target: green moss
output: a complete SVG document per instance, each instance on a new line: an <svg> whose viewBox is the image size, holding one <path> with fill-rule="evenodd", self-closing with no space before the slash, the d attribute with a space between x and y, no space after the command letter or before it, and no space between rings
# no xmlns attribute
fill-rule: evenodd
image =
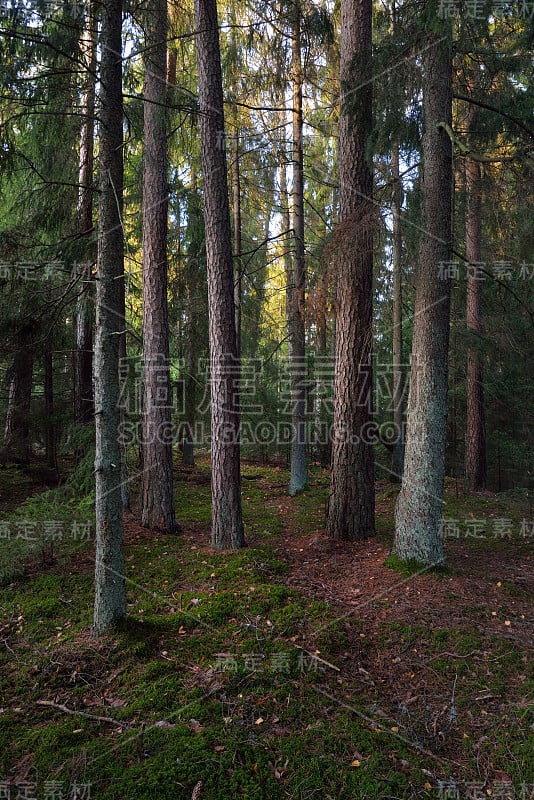
<svg viewBox="0 0 534 800"><path fill-rule="evenodd" d="M201 546L209 541L210 494L207 465L201 461L195 472L178 482L176 493L179 519L200 538L141 536L127 547L129 619L112 635L101 640L88 639L93 594L92 571L79 568L76 551L62 548L55 568L33 569L8 589L0 590L2 635L8 647L0 648L0 770L7 776L24 760L45 780L85 780L92 784L92 796L105 800L170 799L189 800L198 781L202 781L201 800L244 798L330 797L342 800L370 797L432 797L436 792L423 789L429 774L447 779L448 771L391 732L392 727L442 754L439 743L429 735L436 713L443 715L454 684L460 723L448 730L445 756L461 759L466 778L476 780L478 764L491 762L511 776L517 790L523 780L534 784L531 761L533 716L529 700L534 690L534 674L521 644L486 633L487 616L465 603L460 623L449 617L446 630L394 619L396 598L374 602L357 619L334 601L314 600L309 592L286 585L286 578L295 565L281 553L278 534L286 524L306 533L322 526L328 476L315 468L310 469L310 490L290 499L286 496L287 471L244 465L243 495L246 524L253 546L234 553L212 553ZM51 699L75 710L114 718L122 727L36 705L37 699ZM391 528L395 487L388 487L376 496L385 530ZM425 694L401 715L399 703L423 675ZM312 668L308 659L316 651L340 670ZM283 485L284 517L270 500L275 486ZM50 496L32 505L37 519L50 511ZM387 664L400 651L402 658L390 683L386 677ZM219 656L234 655L238 668L221 670ZM468 514L470 500L452 497L460 514ZM482 691L492 696L482 717L477 699ZM386 730L378 732L356 712L373 717ZM251 669L245 657L260 655L259 669ZM513 597L513 584L503 583L503 598ZM420 565L402 566L407 577ZM510 516L500 498L501 517ZM508 708L501 720L499 704Z"/></svg>
<svg viewBox="0 0 534 800"><path fill-rule="evenodd" d="M439 576L443 576L449 574L449 570L447 566L441 565L429 567L415 559L402 560L396 553L390 553L385 562L385 566L397 572L406 578L425 572L425 574L431 574Z"/></svg>

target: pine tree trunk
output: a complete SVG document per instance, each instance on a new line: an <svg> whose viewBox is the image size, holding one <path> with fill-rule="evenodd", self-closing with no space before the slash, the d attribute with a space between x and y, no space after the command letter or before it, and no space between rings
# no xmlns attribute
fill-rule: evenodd
<svg viewBox="0 0 534 800"><path fill-rule="evenodd" d="M442 504L446 441L448 352L451 285L449 271L442 266L451 260L452 191L452 146L448 134L440 125L451 125L452 73L449 40L443 41L443 33L429 33L422 51L423 76L424 80L423 103L424 122L422 152L422 219L415 307L404 470L402 487L397 502L393 552L402 560L412 559L427 566L443 564L444 558L441 533Z"/></svg>
<svg viewBox="0 0 534 800"><path fill-rule="evenodd" d="M28 327L20 331L18 338L20 349L15 353L10 373L7 410L3 446L6 460L12 459L17 462L28 463L30 459L30 416L34 358L32 333Z"/></svg>
<svg viewBox="0 0 534 800"><path fill-rule="evenodd" d="M239 441L239 366L237 356L231 232L224 127L222 80L216 0L195 0L195 25L197 32L197 58L199 82L201 149L204 190L204 209L207 263L211 386L212 527L212 545L218 549L236 548L245 545L242 519Z"/></svg>
<svg viewBox="0 0 534 800"><path fill-rule="evenodd" d="M291 205L293 244L293 271L288 322L289 348L289 361L291 381L291 400L292 432L289 495L294 495L303 490L307 483L306 430L306 371L305 348L305 257L304 212L303 131L303 114L302 103L303 73L301 59L301 14L300 1L295 1L292 22L292 69L293 91L292 129L293 145L293 182L291 198Z"/></svg>
<svg viewBox="0 0 534 800"><path fill-rule="evenodd" d="M481 489L486 487L486 447L483 372L482 356L477 348L469 347L467 354L467 369L466 396L467 400L465 469L467 486L472 489ZM466 257L469 262L475 264L481 262L481 174L479 162L467 156L466 163L467 215L466 222ZM478 279L475 271L469 271L467 282L467 296L466 319L467 327L472 334L481 337L483 333L482 316L482 282Z"/></svg>
<svg viewBox="0 0 534 800"><path fill-rule="evenodd" d="M402 304L402 230L401 226L402 184L400 177L399 162L399 149L398 142L393 142L391 165L392 169L393 191L392 201L393 235L393 333L392 340L393 362L393 421L397 438L392 456L391 478L395 481L401 481L402 477L404 453L403 419L403 396L404 382L402 348L402 323L403 319Z"/></svg>
<svg viewBox="0 0 534 800"><path fill-rule="evenodd" d="M169 334L167 288L167 230L168 226L166 114L167 80L166 74L167 62L167 11L166 0L151 0L146 17L146 40L144 102L143 191L142 207L143 219L142 251L143 255L143 390L142 419L143 445L142 501L141 524L145 527L171 533L177 532L173 500L173 465L171 411L172 404L169 357Z"/></svg>
<svg viewBox="0 0 534 800"><path fill-rule="evenodd" d="M336 364L331 483L327 515L327 534L336 539L364 539L374 534L374 454L367 436L371 419L372 389L371 357L372 339L372 283L374 210L372 200L372 169L366 157L366 146L371 126L372 98L370 74L371 59L372 11L371 0L341 0L341 110L339 143L340 211L336 237L337 285L336 310Z"/></svg>
<svg viewBox="0 0 534 800"><path fill-rule="evenodd" d="M289 325L289 321L291 312L293 277L293 273L290 249L291 233L291 225L287 179L287 171L284 150L281 154L279 170L280 190L280 203L282 222L283 246L283 259L286 291L285 294L285 315ZM289 339L289 348L291 348L291 343Z"/></svg>
<svg viewBox="0 0 534 800"><path fill-rule="evenodd" d="M241 220L241 182L239 158L239 138L237 125L236 123L234 137L232 141L233 147L233 212L234 234L234 258L235 262L234 289L235 319L237 350L238 359L241 357L242 299L242 268L241 251L242 247Z"/></svg>
<svg viewBox="0 0 534 800"><path fill-rule="evenodd" d="M128 360L128 356L126 332L126 293L124 269L118 284L118 303L116 319L116 324L119 331L118 335L119 343L119 390L121 397L125 395L123 380L126 380L130 367ZM130 497L130 472L128 462L128 449L124 441L120 444L121 460L121 502L123 512L131 512ZM119 409L119 424L120 430L124 429L126 422L126 409L122 402ZM122 218L123 203L121 197L119 201L120 205L119 213Z"/></svg>
<svg viewBox="0 0 534 800"><path fill-rule="evenodd" d="M281 142L281 154L279 170L280 190L279 194L282 222L283 244L283 260L285 279L285 314L289 330L289 323L291 316L291 308L293 293L293 268L290 249L291 245L291 224L287 177L285 142ZM291 339L288 331L288 350L289 358L291 358ZM288 464L291 465L291 444L287 454Z"/></svg>
<svg viewBox="0 0 534 800"><path fill-rule="evenodd" d="M80 138L79 183L80 185L77 214L78 229L83 236L92 239L93 235L94 157L95 103L95 76L97 63L96 44L97 25L94 4L90 3L83 43L84 49L84 58L87 68L82 105L84 115ZM75 410L75 421L82 424L92 420L94 412L93 381L92 375L93 367L94 285L91 272L92 268L90 263L79 265L80 283L76 314Z"/></svg>
<svg viewBox="0 0 534 800"><path fill-rule="evenodd" d="M320 403L318 418L319 428L321 432L321 437L318 449L318 455L321 465L326 468L331 466L332 446L330 437L324 435L330 426L326 399L329 387L327 381L318 381L318 397L323 398ZM328 345L328 328L327 324L328 314L328 281L329 273L327 267L320 279L320 318L318 323L317 340L318 355L326 361L333 356L332 345Z"/></svg>
<svg viewBox="0 0 534 800"><path fill-rule="evenodd" d="M57 470L57 444L55 414L54 389L53 355L51 348L51 343L47 340L46 347L43 359L44 363L44 393L46 420L46 455L47 465L52 469Z"/></svg>
<svg viewBox="0 0 534 800"><path fill-rule="evenodd" d="M124 564L122 545L121 456L118 440L119 420L119 338L117 334L123 323L120 283L124 284L124 249L121 216L123 185L123 151L122 62L121 58L122 0L109 0L102 9L101 60L100 160L99 169L99 222L97 276L95 356L94 362L95 386L96 451L95 462L96 486L96 540L95 599L93 633L102 634L126 616Z"/></svg>
<svg viewBox="0 0 534 800"><path fill-rule="evenodd" d="M187 466L194 466L195 462L194 451L194 435L197 410L197 373L199 366L199 356L200 318L199 309L204 289L205 276L201 272L201 265L203 261L203 252L204 240L203 236L197 235L191 237L185 265L185 290L188 298L187 309L187 319L185 343L185 356L186 366L184 409L185 423L183 427L182 442L182 452L183 464ZM190 225L197 226L196 221L201 213L200 199L198 192L196 174L192 169L190 193L188 197L187 214Z"/></svg>
<svg viewBox="0 0 534 800"><path fill-rule="evenodd" d="M77 302L76 319L75 402L75 419L77 423L84 424L90 422L94 414L93 377L93 336L94 314L94 300L88 295L93 292L94 283L92 278L90 265L81 265L80 274L80 294Z"/></svg>

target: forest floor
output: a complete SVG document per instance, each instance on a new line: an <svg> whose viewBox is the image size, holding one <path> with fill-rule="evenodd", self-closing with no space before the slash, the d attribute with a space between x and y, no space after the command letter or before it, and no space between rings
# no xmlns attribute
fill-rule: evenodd
<svg viewBox="0 0 534 800"><path fill-rule="evenodd" d="M129 620L118 633L102 639L91 639L94 557L91 505L61 489L40 495L42 486L13 469L0 470L0 546L4 554L0 599L0 797L195 800L272 799L362 800L366 798L534 798L534 512L524 492L463 494L454 482L446 484L447 571L400 572L386 565L392 536L396 487L384 481L377 483L377 537L362 543L334 543L323 536L328 473L314 466L308 491L294 498L287 497L288 471L265 465L244 465L243 498L248 548L223 554L208 547L210 516L209 464L202 461L193 469L176 468L176 510L182 533L171 537L141 529L132 514L124 521Z"/></svg>

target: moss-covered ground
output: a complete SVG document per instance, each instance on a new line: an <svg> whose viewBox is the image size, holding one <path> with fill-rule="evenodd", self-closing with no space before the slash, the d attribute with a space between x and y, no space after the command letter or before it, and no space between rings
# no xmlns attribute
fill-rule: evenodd
<svg viewBox="0 0 534 800"><path fill-rule="evenodd" d="M527 497L521 494L464 496L448 485L445 517L458 521L459 534L447 539L448 569L442 574L401 573L385 565L391 540L396 487L381 481L377 488L377 539L367 542L325 546L322 534L329 476L315 466L306 492L291 499L286 494L288 473L277 467L244 465L243 499L248 546L237 553L217 553L209 547L210 502L209 465L205 461L192 471L177 470L176 511L183 533L171 537L140 529L133 514L124 524L129 618L119 631L102 639L92 639L93 546L91 502L61 489L22 500L33 488L16 469L0 470L3 536L0 599L0 797L85 797L123 800L334 799L482 797L534 797L534 710L532 540L527 538L524 520L533 520ZM472 536L471 520L485 520L486 537Z"/></svg>

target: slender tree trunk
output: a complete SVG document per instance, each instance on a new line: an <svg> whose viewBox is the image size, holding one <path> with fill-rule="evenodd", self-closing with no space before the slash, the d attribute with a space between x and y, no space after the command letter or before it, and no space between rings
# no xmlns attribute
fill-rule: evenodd
<svg viewBox="0 0 534 800"><path fill-rule="evenodd" d="M187 319L185 343L186 378L185 383L185 420L182 439L182 448L183 465L190 466L195 465L194 448L194 435L197 412L197 379L200 350L199 342L200 332L200 318L199 309L201 305L205 280L201 267L203 260L204 237L202 233L192 234L185 264L185 281L188 300L187 307ZM192 170L191 181L191 190L188 198L187 213L189 224L194 231L200 228L200 224L197 220L201 214L201 206L198 192L196 174Z"/></svg>
<svg viewBox="0 0 534 800"><path fill-rule="evenodd" d="M143 234L142 239L143 261L143 408L142 419L143 441L142 504L141 524L145 527L171 533L177 531L173 500L173 466L171 409L172 405L169 357L169 336L167 286L167 230L168 226L166 114L167 80L166 76L167 56L167 11L166 0L151 0L146 19L146 38L144 106L143 189Z"/></svg>
<svg viewBox="0 0 534 800"><path fill-rule="evenodd" d="M286 291L285 294L285 310L286 318L289 322L291 311L293 279L293 273L290 249L291 243L291 225L287 179L287 171L284 151L281 155L279 170L280 190L280 202L282 222L282 231L284 235L283 242L283 259ZM291 343L289 340L289 348L291 348Z"/></svg>
<svg viewBox="0 0 534 800"><path fill-rule="evenodd" d="M442 266L450 261L452 229L452 148L449 136L441 126L445 123L451 126L452 74L449 37L443 42L443 33L428 33L422 53L424 86L423 93L424 126L422 152L423 171L422 182L422 222L415 306L410 385L407 416L407 432L403 481L396 508L396 519L393 552L402 560L414 559L425 566L440 565L444 560L441 532L442 504L446 441L448 350L451 289L449 271Z"/></svg>
<svg viewBox="0 0 534 800"><path fill-rule="evenodd" d="M119 331L124 322L120 286L124 281L124 248L121 216L123 185L123 125L121 36L122 28L122 0L109 0L102 9L101 105L100 115L99 218L95 354L96 486L96 542L94 634L102 634L126 616L124 565L122 542L121 455L118 439L119 421Z"/></svg>
<svg viewBox="0 0 534 800"><path fill-rule="evenodd" d="M303 73L301 59L301 10L299 0L295 0L293 4L292 31L292 69L293 91L292 129L293 145L293 182L291 198L291 206L293 242L293 273L291 285L290 311L288 319L289 353L291 380L291 398L292 432L289 494L294 495L303 490L307 483L306 428L306 365L305 342L305 257L304 212L303 133L303 114L302 103Z"/></svg>
<svg viewBox="0 0 534 800"><path fill-rule="evenodd" d="M241 202L241 181L239 157L239 135L236 121L234 137L232 141L233 167L233 212L234 234L234 259L235 263L234 286L235 319L237 350L238 358L241 358L242 301L242 261L241 257L242 241Z"/></svg>
<svg viewBox="0 0 534 800"><path fill-rule="evenodd" d="M291 355L292 351L291 336L289 330L292 311L294 276L293 266L291 254L291 245L292 239L290 207L287 180L287 171L285 146L285 142L281 142L281 156L279 169L280 191L280 203L282 222L282 230L284 234L283 243L283 260L285 279L285 312L288 328L288 349L289 361L291 364ZM292 444L291 443L286 456L290 467L292 455Z"/></svg>
<svg viewBox="0 0 534 800"><path fill-rule="evenodd" d="M91 265L80 265L80 276L81 280L80 293L77 303L76 316L76 349L75 372L76 379L75 396L75 421L82 424L90 422L94 414L93 377L93 342L94 302L89 295L93 290L94 285L91 273Z"/></svg>
<svg viewBox="0 0 534 800"><path fill-rule="evenodd" d="M46 455L47 465L52 469L57 470L57 442L55 417L54 384L53 357L51 347L51 343L47 341L43 360L44 364L44 391L46 422Z"/></svg>
<svg viewBox="0 0 534 800"><path fill-rule="evenodd" d="M3 445L6 457L22 463L28 463L30 459L30 416L34 358L33 345L33 339L31 329L25 328L19 334L18 340L21 348L15 353L10 373L8 396L8 402Z"/></svg>
<svg viewBox="0 0 534 800"><path fill-rule="evenodd" d="M79 192L77 215L78 229L81 234L89 239L93 239L94 154L95 102L95 89L97 60L96 47L97 24L94 4L90 3L83 42L85 62L88 66L82 102L84 116L80 135ZM85 258L86 263L79 265L80 283L76 314L75 413L76 422L84 424L93 419L94 409L93 384L92 374L93 368L94 284L92 277L92 259Z"/></svg>
<svg viewBox="0 0 534 800"><path fill-rule="evenodd" d="M404 387L402 335L402 230L401 226L402 184L400 177L399 160L399 143L393 142L391 167L392 171L393 189L392 204L393 232L393 331L392 340L393 362L393 420L397 438L392 456L392 466L391 475L393 480L402 481L404 450L403 421L403 393Z"/></svg>
<svg viewBox="0 0 534 800"><path fill-rule="evenodd" d="M212 527L212 545L218 549L236 548L245 545L242 519L239 441L240 416L238 390L239 366L237 356L231 232L225 145L222 81L216 0L195 0L195 27L197 31L197 58L199 81L201 149L204 189L204 210L207 258L211 387Z"/></svg>
<svg viewBox="0 0 534 800"><path fill-rule="evenodd" d="M372 98L370 74L371 61L372 11L371 0L341 0L341 110L339 143L340 211L337 233L336 364L331 484L327 516L327 534L337 539L364 539L374 534L374 455L367 436L371 419L372 389L371 359L372 339L372 282L374 209L372 201L372 170L366 156L366 147L371 126Z"/></svg>
<svg viewBox="0 0 534 800"><path fill-rule="evenodd" d="M173 105L176 86L177 72L177 49L174 47L168 49L167 54L167 70L166 74L167 90L167 105L172 106Z"/></svg>
<svg viewBox="0 0 534 800"><path fill-rule="evenodd" d="M117 322L119 345L119 390L121 396L125 396L123 381L127 381L131 366L128 361L128 357L126 333L126 295L124 270L118 284L118 313ZM131 512L129 484L130 484L130 474L128 462L128 449L125 443L121 442L120 446L121 456L121 480L120 484L122 512ZM120 430L124 428L126 421L126 408L122 403L119 408L120 424ZM120 198L120 214L122 219L122 198ZM142 447L140 447L141 470L142 468ZM121 229L124 237L124 232L121 223ZM141 416L144 411L141 407Z"/></svg>
<svg viewBox="0 0 534 800"><path fill-rule="evenodd" d="M465 469L467 486L472 489L481 489L486 487L486 442L482 356L477 348L469 347L467 354L467 382L466 386L467 404ZM469 263L479 263L482 257L481 250L482 225L481 218L481 172L479 162L468 156L466 162L467 213L466 222L466 257ZM466 320L468 330L478 337L483 336L482 311L482 282L477 279L477 275L469 271L467 282L467 297Z"/></svg>
<svg viewBox="0 0 534 800"><path fill-rule="evenodd" d="M194 447L194 435L196 414L197 386L196 372L198 365L198 352L195 339L189 339L186 352L186 374L185 397L185 423L183 431L182 446L182 461L185 466L194 466L195 462ZM196 311L189 316L190 326L189 331L197 329L197 324Z"/></svg>
<svg viewBox="0 0 534 800"><path fill-rule="evenodd" d="M318 389L318 395L321 399L318 419L321 438L318 450L318 454L321 465L326 468L331 466L332 450L332 443L328 432L331 424L329 404L331 400L328 396L332 387L328 380L324 381L321 380ZM320 319L318 325L318 354L326 363L333 358L333 347L328 335L328 299L329 271L326 267L324 273L320 280Z"/></svg>

